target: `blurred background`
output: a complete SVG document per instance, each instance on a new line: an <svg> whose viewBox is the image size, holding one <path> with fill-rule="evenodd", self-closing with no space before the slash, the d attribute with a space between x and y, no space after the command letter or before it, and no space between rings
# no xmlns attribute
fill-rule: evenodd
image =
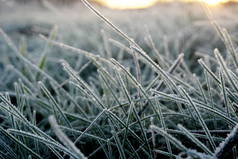
<svg viewBox="0 0 238 159"><path fill-rule="evenodd" d="M224 45L217 34L211 22L214 20L223 27L227 28L236 45L238 37L237 29L238 25L238 6L235 1L213 0L206 1L205 5L196 1L158 1L152 0L149 4L143 0L136 3L132 0L123 1L107 0L103 1L95 0L90 2L104 15L131 37L135 39L149 54L152 50L151 38L154 46L162 54L169 54L171 59L175 59L179 53L183 52L189 67L196 72L197 59L206 56L212 56L213 48L218 48L222 51L226 51ZM113 55L111 56L117 56L119 52L125 52L114 39L122 44L127 44L113 30L106 25L86 7L78 0L0 0L0 26L14 41L18 45L27 44L26 49L27 54L33 61L37 62L40 57L45 44L43 40L39 38L39 33L48 36L54 27L58 27L57 40L75 47L83 49L94 53L103 55L106 51L106 49L110 49ZM72 58L72 55L67 55L60 50L53 49L48 56L49 67L53 67L58 66L58 60L61 58ZM9 48L0 39L0 49L7 53ZM2 63L10 63L3 60Z"/></svg>

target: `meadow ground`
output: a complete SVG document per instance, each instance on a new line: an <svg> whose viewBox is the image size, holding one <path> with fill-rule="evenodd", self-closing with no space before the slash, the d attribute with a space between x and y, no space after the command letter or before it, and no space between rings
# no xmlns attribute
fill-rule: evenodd
<svg viewBox="0 0 238 159"><path fill-rule="evenodd" d="M135 10L114 10L94 5L111 22L97 16L83 4L56 6L46 2L42 7L31 5L13 5L2 0L0 7L0 132L0 158L127 158L185 158L192 159L216 158L220 159L231 158L237 159L238 117L238 57L237 53L238 25L238 4L233 4L207 8L200 4L169 3L157 5L149 9Z"/></svg>

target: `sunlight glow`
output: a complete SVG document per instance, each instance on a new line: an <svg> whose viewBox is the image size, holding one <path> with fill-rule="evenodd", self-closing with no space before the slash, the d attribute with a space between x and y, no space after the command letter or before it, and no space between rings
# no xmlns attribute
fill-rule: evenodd
<svg viewBox="0 0 238 159"><path fill-rule="evenodd" d="M173 0L91 0L98 3L104 6L114 9L138 9L147 8L152 6L159 2L173 2ZM197 1L201 1L207 3L209 5L213 6L226 2L231 1L229 0L182 0L180 1L188 2Z"/></svg>
<svg viewBox="0 0 238 159"><path fill-rule="evenodd" d="M204 2L210 5L216 5L222 3L227 2L227 0L203 0Z"/></svg>
<svg viewBox="0 0 238 159"><path fill-rule="evenodd" d="M100 3L101 4L110 8L117 9L135 9L146 8L152 6L158 2L160 0L95 0L95 1Z"/></svg>

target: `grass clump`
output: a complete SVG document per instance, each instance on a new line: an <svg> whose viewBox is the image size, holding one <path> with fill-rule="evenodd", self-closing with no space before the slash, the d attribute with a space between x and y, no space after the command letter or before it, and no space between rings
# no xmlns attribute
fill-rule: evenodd
<svg viewBox="0 0 238 159"><path fill-rule="evenodd" d="M39 39L45 43L44 50L37 62L22 51L25 45L18 48L7 34L1 29L0 34L5 43L11 50L7 50L13 55L1 55L8 60L11 65L2 71L5 79L8 72L13 72L10 84L14 86L3 85L0 95L0 117L1 121L0 130L1 134L0 157L5 158L105 158L192 158L196 159L229 158L237 158L237 121L238 90L237 59L235 45L227 31L215 23L213 23L227 50L226 57L215 48L214 52L215 58L207 55L197 61L200 65L198 71L190 67L184 53L173 56L168 53L161 54L156 47L150 34L149 38L151 48L155 53L156 59L148 52L103 15L86 0L81 1L122 38L126 41L124 44L113 39L107 40L105 32L102 31L105 49L105 53L99 55L62 43L58 37L59 31L55 26L48 37L41 35ZM53 59L49 54L55 50L60 50L63 54L57 61L57 67L52 69L50 63ZM118 53L116 49L109 48L111 43L115 44L122 51ZM129 54L124 55L124 51Z"/></svg>

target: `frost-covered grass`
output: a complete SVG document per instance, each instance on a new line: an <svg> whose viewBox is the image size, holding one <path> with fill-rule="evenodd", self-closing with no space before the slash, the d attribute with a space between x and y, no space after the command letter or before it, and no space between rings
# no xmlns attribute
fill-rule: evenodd
<svg viewBox="0 0 238 159"><path fill-rule="evenodd" d="M146 11L110 11L100 8L100 12L91 6L87 1L83 0L86 7L97 15L90 14L85 8L81 10L82 15L78 16L62 9L55 8L49 4L45 6L52 14L37 12L33 15L36 21L32 21L31 16L26 14L26 18L18 19L26 12L19 11L19 17L9 14L0 20L1 27L0 32L0 117L1 121L0 130L0 158L7 158L136 158L193 158L208 159L237 158L237 151L236 147L238 142L237 124L238 120L237 112L238 106L238 58L236 46L237 32L236 18L228 11L237 12L236 7L221 8L213 12L214 16L197 5L181 5L157 6L162 11L160 16L156 7ZM225 29L221 26L226 26L229 30ZM14 18L11 22L8 17ZM121 18L129 14L127 18Z"/></svg>

